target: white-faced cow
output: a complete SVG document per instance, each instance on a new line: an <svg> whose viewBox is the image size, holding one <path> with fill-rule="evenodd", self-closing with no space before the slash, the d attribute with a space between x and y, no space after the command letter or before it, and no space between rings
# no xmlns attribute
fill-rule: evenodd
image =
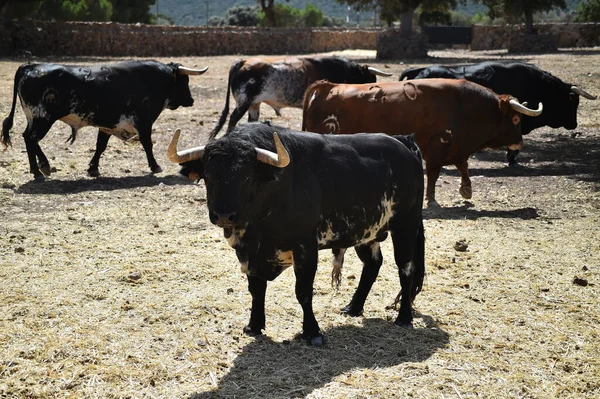
<svg viewBox="0 0 600 399"><path fill-rule="evenodd" d="M30 169L36 180L42 180L51 173L50 163L38 144L58 119L72 127L71 142L75 140L78 129L87 126L99 127L95 153L90 162L88 172L90 176L99 176L98 164L112 134L126 141L138 135L146 155L152 173L162 172L152 153L151 129L154 122L165 107L174 110L181 106L186 107L192 106L194 101L190 93L188 75L200 75L209 68L198 70L187 68L175 63L164 64L156 61L126 61L113 64L92 66L66 66L47 63L39 64L26 64L19 67L15 75L13 101L9 116L3 121L2 140L5 147L11 144L10 133L13 123L17 94L28 122L23 134L29 159Z"/></svg>
<svg viewBox="0 0 600 399"><path fill-rule="evenodd" d="M225 237L236 252L242 270L247 276L252 302L250 321L244 330L247 335L259 335L265 327L265 295L268 281L276 278L285 268L292 266L296 275L295 292L303 311L303 336L309 343L319 346L323 344L323 337L312 310L313 285L320 249L354 247L364 266L359 285L351 301L342 311L354 317L362 314L364 303L383 262L379 244L391 232L401 285L400 310L395 323L407 327L412 325L411 303L421 290L425 271L422 209L424 180L421 160L401 140L384 135L367 134L328 136L293 131L268 124L251 123L239 126L223 138L209 142L206 146L177 152L178 130L169 147L169 159L182 165L182 174L205 180L210 221L223 229Z"/></svg>
<svg viewBox="0 0 600 399"><path fill-rule="evenodd" d="M468 159L472 154L485 148L495 148L508 145L516 149L522 145L520 123L522 114L534 116L542 114L542 104L535 110L529 109L510 96L497 94L482 86L465 80L443 79L425 79L399 82L386 82L365 85L335 84L328 82L317 82L308 88L305 95L302 130L320 133L336 133L381 132L393 135L414 133L414 139L421 150L426 164L428 205L437 206L435 198L435 185L443 165L455 165L461 174L461 185L459 193L468 200L472 195L471 181L468 174Z"/></svg>
<svg viewBox="0 0 600 399"><path fill-rule="evenodd" d="M263 102L271 106L279 116L281 108L287 107L302 108L302 101L306 88L315 81L323 79L338 83L367 83L376 82L376 76L391 76L392 74L384 72L372 67L361 65L342 57L334 56L312 58L300 57L252 58L235 62L230 68L225 106L216 127L210 132L210 139L214 138L222 128L228 116L230 91L232 92L237 104L230 117L227 132L231 131L247 111L249 122L258 121L260 114L260 106Z"/></svg>
<svg viewBox="0 0 600 399"><path fill-rule="evenodd" d="M544 113L538 117L522 116L521 129L523 136L537 128L545 126L556 128L576 129L577 125L577 112L580 96L587 99L592 100L597 98L576 85L567 83L532 64L512 61L487 61L482 63L447 66L441 65L434 65L424 68L414 68L406 70L401 74L400 79L420 79L441 78L464 79L477 83L490 89L497 93L509 94L517 98L522 102L533 104L544 102ZM519 150L507 150L507 159L510 165L516 165L516 158Z"/></svg>

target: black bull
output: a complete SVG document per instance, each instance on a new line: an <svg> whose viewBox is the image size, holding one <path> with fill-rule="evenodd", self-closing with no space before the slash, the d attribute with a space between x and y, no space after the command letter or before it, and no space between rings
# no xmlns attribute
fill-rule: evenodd
<svg viewBox="0 0 600 399"><path fill-rule="evenodd" d="M27 119L27 127L23 134L29 159L30 169L36 180L43 180L45 175L50 175L51 169L47 158L40 148L39 143L58 119L66 123L72 128L71 143L75 140L78 129L87 126L99 127L95 154L90 162L88 173L92 176L98 176L99 160L107 145L111 134L125 140L138 136L146 154L151 171L157 173L163 171L153 157L151 135L152 125L165 107L174 110L180 106L187 107L192 106L194 101L189 90L189 75L203 74L208 68L201 70L190 69L174 63L165 64L155 61L126 61L113 64L92 66L66 66L46 63L42 64L25 64L19 67L15 75L12 107L9 115L3 122L2 141L5 146L10 145L10 129L12 128L17 94Z"/></svg>
<svg viewBox="0 0 600 399"><path fill-rule="evenodd" d="M576 129L577 125L577 111L580 96L589 99L597 98L574 85L567 83L534 65L526 63L509 61L488 61L475 64L469 64L449 66L439 65L433 65L429 67L407 69L400 76L399 80L410 79L447 78L468 80L489 88L499 94L508 94L518 98L520 102L526 102L534 105L540 103L544 103L544 111L540 116L536 117L523 116L521 124L522 134L525 135L537 128L545 126L556 128ZM518 151L509 150L507 156L510 165L516 163L516 156Z"/></svg>
<svg viewBox="0 0 600 399"><path fill-rule="evenodd" d="M361 315L366 298L377 276L383 260L379 244L391 232L401 285L400 310L395 324L412 326L411 303L421 289L425 272L422 209L424 181L421 160L414 152L414 144L406 146L398 140L411 141L410 137L394 138L381 134L365 134L330 136L299 132L258 123L236 127L230 134L203 147L177 152L178 131L169 147L169 159L182 165L185 174L204 178L207 192L207 203L211 222L224 229L224 235L236 252L242 270L247 276L252 305L250 320L244 331L250 335L260 334L265 325L265 295L268 281L276 278L286 267L293 266L296 277L295 294L303 310L303 338L313 345L322 345L323 337L312 310L313 285L318 261L318 249L354 247L364 266L359 285L351 301L342 311L353 316Z"/></svg>

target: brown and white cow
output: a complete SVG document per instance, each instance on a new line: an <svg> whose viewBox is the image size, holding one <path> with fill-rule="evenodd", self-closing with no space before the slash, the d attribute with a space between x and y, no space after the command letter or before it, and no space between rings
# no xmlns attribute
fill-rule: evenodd
<svg viewBox="0 0 600 399"><path fill-rule="evenodd" d="M343 57L333 56L311 58L307 57L290 57L252 58L235 62L230 68L225 106L217 124L210 134L210 140L214 139L222 128L227 118L229 111L229 97L231 91L237 104L230 117L227 132L231 131L247 111L249 122L258 121L260 114L260 106L263 102L269 105L280 115L280 109L285 107L302 108L304 93L308 86L318 80L325 79L332 82L341 83L371 83L376 82L376 76L389 76L393 75L368 66L360 65Z"/></svg>
<svg viewBox="0 0 600 399"><path fill-rule="evenodd" d="M516 150L522 145L521 114L536 116L542 113L542 104L535 110L530 109L509 95L499 95L480 85L465 80L443 79L424 79L410 81L355 85L347 84L336 84L324 81L317 82L309 87L305 94L302 130L320 133L339 133L380 132L392 135L414 134L414 139L421 150L426 163L427 183L426 197L429 206L437 206L435 199L435 184L443 165L455 165L461 174L460 194L466 199L470 199L472 195L471 181L468 174L468 157L481 149L507 146Z"/></svg>

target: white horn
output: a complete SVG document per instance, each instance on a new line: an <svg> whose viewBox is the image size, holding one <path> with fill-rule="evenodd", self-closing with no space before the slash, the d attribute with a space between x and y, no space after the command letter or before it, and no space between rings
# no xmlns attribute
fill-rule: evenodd
<svg viewBox="0 0 600 399"><path fill-rule="evenodd" d="M594 100L597 99L597 96L592 95L584 90L576 86L571 86L571 91L574 93L584 97L585 98L590 100Z"/></svg>
<svg viewBox="0 0 600 399"><path fill-rule="evenodd" d="M257 158L260 162L274 166L280 168L284 168L289 165L290 161L289 155L287 151L281 142L276 131L273 134L277 153L263 149L259 148L255 148L257 154Z"/></svg>
<svg viewBox="0 0 600 399"><path fill-rule="evenodd" d="M393 75L392 73L388 73L369 66L368 69L370 72L376 75L381 76L388 77Z"/></svg>
<svg viewBox="0 0 600 399"><path fill-rule="evenodd" d="M203 74L207 71L209 67L208 66L201 70L197 69L188 68L183 66L179 66L177 70L179 74L188 75L199 75Z"/></svg>
<svg viewBox="0 0 600 399"><path fill-rule="evenodd" d="M528 108L522 104L520 104L516 99L512 99L509 101L512 108L516 111L522 114L534 117L538 116L542 113L543 109L543 104L540 102L538 105L538 109L536 110Z"/></svg>
<svg viewBox="0 0 600 399"><path fill-rule="evenodd" d="M168 159L172 162L179 164L194 160L202 159L203 154L205 146L196 147L192 148L179 152L177 150L177 145L181 132L178 128L174 133L174 134L168 147L167 154Z"/></svg>

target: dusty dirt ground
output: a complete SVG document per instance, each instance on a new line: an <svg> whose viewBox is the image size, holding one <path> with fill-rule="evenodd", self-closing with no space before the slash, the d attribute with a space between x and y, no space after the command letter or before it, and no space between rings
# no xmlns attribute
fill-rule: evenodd
<svg viewBox="0 0 600 399"><path fill-rule="evenodd" d="M165 173L150 175L140 143L127 144L112 138L100 164L101 178L90 178L85 173L95 145L95 129L83 129L73 145L65 144L71 130L59 121L40 144L58 171L44 183L35 183L29 173L22 137L26 118L18 106L11 149L0 154L0 398L209 398L216 397L239 398L599 398L600 393L600 101L580 101L579 126L575 131L540 129L527 136L519 170L505 167L504 150L476 153L470 161L474 199L464 202L458 194L459 176L453 167L446 168L438 183L437 194L442 210L425 210L427 276L423 292L417 297L415 329L408 331L392 325L397 313L389 308L400 288L390 242L383 243L384 267L366 303L364 318L343 317L338 310L350 300L360 274L360 262L349 250L339 291L330 287L330 254L322 251L314 298L315 314L328 339L324 348L309 347L296 338L301 326L301 310L295 299L293 273L289 270L268 286L267 299L267 326L265 335L256 339L243 336L242 329L249 317L250 297L233 251L217 229L208 222L203 182L197 186L177 177L178 166L168 163L165 153L172 129L183 128L182 146L202 144L224 105L228 67L238 56L162 59L210 69L204 76L190 78L196 104L190 108L164 112L154 126L155 154ZM513 58L531 62L593 93L600 94L600 48L564 50L555 54L535 56L510 56L502 52L435 51L429 59L377 63L372 51L348 51L341 54L394 73L393 81L408 66ZM11 106L14 72L25 59L0 59L0 116L5 117ZM262 117L292 128L301 128L301 111L284 108L282 118L263 106ZM107 62L113 59L67 59L56 57L38 61L85 64Z"/></svg>

